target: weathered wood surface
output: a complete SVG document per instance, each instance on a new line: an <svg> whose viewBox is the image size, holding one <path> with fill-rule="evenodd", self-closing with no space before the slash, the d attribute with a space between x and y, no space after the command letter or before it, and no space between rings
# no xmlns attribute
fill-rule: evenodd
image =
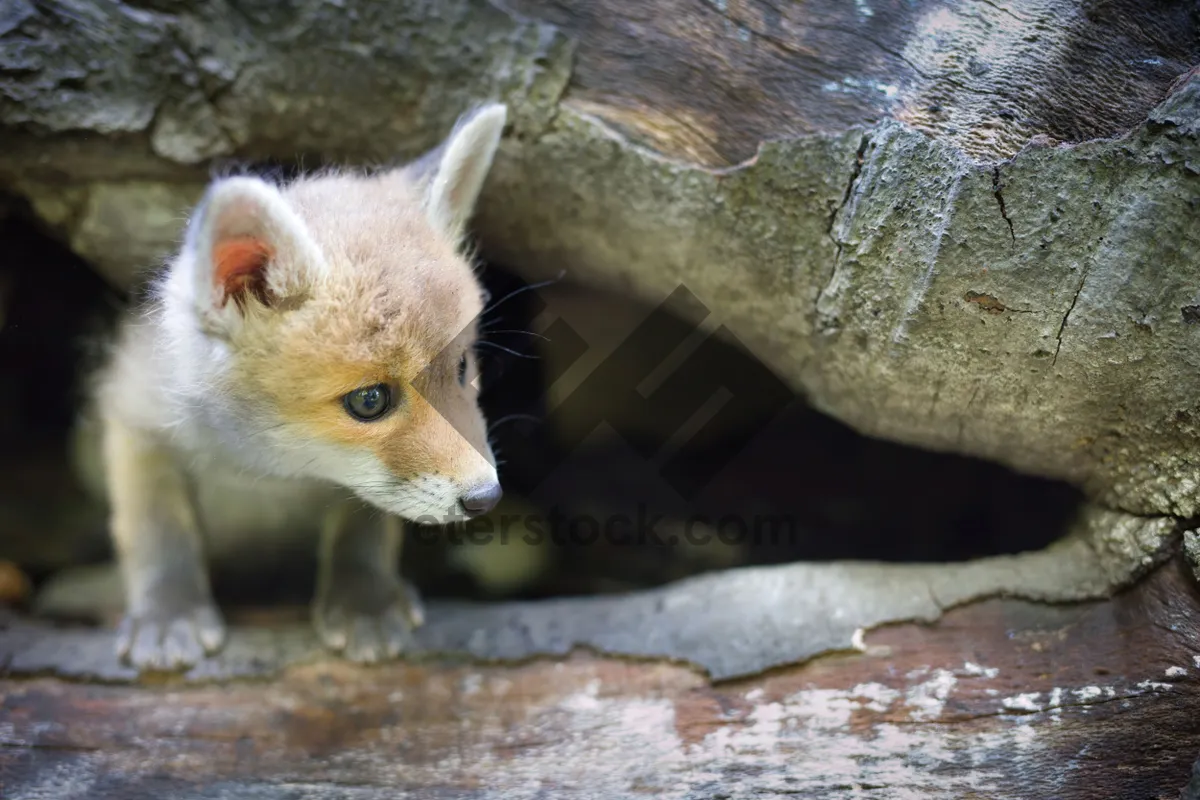
<svg viewBox="0 0 1200 800"><path fill-rule="evenodd" d="M715 684L687 665L615 659L580 650L567 657L490 665L436 660L360 669L319 656L285 666L275 679L86 683L54 676L52 667L0 679L0 774L5 798L393 798L402 789L421 797L646 797L976 798L1124 800L1179 797L1200 751L1200 600L1178 559L1110 601L1056 607L996 599L950 611L935 625L896 625L866 634L862 653L826 656L809 663ZM72 630L43 630L46 639L59 641L63 663L71 662Z"/></svg>
<svg viewBox="0 0 1200 800"><path fill-rule="evenodd" d="M1174 79L1197 62L1196 21L1191 2L1029 2L873 0L782 3L771 0L665 0L641 8L627 3L514 0L508 6L536 20L548 21L579 43L567 103L597 115L663 153L710 166L730 165L753 158L760 143L807 134L838 132L895 118L986 163L1015 155L1034 135L1075 143L1121 134L1140 124Z"/></svg>

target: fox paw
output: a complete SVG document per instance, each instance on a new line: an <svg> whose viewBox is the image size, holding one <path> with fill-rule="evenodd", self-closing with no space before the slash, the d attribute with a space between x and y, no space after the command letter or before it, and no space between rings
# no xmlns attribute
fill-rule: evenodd
<svg viewBox="0 0 1200 800"><path fill-rule="evenodd" d="M182 613L171 614L161 613L126 614L118 628L116 650L121 661L142 670L177 670L193 666L206 656L220 651L225 639L225 625L217 609L210 604L196 606Z"/></svg>
<svg viewBox="0 0 1200 800"><path fill-rule="evenodd" d="M373 575L359 575L354 578L333 582L315 601L313 611L314 625L319 636L326 646L341 653L349 660L360 663L373 663L398 656L413 644L412 630L424 622L424 608L417 591L408 583L389 576Z"/></svg>

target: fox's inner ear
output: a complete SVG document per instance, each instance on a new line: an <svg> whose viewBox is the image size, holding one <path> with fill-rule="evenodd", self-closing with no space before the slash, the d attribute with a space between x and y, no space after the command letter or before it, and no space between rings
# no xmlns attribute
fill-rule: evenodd
<svg viewBox="0 0 1200 800"><path fill-rule="evenodd" d="M432 224L448 232L456 239L461 237L472 214L490 168L507 118L507 108L501 104L489 104L463 116L446 141L430 156L437 159L437 165L427 185L426 207Z"/></svg>
<svg viewBox="0 0 1200 800"><path fill-rule="evenodd" d="M201 203L196 219L189 232L188 244L195 267L195 289L199 308L220 313L232 306L243 313L251 301L270 308L304 293L323 266L321 255L311 240L303 223L275 188L256 178L236 177L215 182Z"/></svg>
<svg viewBox="0 0 1200 800"><path fill-rule="evenodd" d="M267 241L251 236L239 236L215 242L212 254L214 283L218 293L218 304L222 305L232 300L243 306L250 296L264 305L271 305L275 298L270 292L266 280L266 269L274 255L274 249Z"/></svg>

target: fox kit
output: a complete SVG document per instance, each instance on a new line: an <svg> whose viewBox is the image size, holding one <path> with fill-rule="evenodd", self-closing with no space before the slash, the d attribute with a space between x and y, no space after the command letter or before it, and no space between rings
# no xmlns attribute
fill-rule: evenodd
<svg viewBox="0 0 1200 800"><path fill-rule="evenodd" d="M181 250L159 280L147 308L127 321L97 382L96 407L103 430L103 454L112 533L125 586L126 610L116 639L120 658L143 670L187 667L222 648L225 626L212 600L202 548L202 530L245 536L321 524L320 565L312 617L321 640L354 661L374 661L400 653L423 614L418 596L397 574L402 518L473 516L491 511L502 494L477 395L473 349L484 292L460 246L505 124L506 108L494 103L463 117L442 146L406 167L373 175L325 173L278 186L247 176L214 181L190 220Z"/></svg>

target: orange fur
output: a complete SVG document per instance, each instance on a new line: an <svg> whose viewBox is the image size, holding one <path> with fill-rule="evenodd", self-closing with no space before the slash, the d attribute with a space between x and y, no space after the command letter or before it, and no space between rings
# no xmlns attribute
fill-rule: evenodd
<svg viewBox="0 0 1200 800"><path fill-rule="evenodd" d="M374 630L408 602L393 575L378 572L396 553L394 520L369 531L349 522L362 501L406 519L487 513L500 496L499 480L478 401L472 352L483 293L469 259L460 250L464 229L500 139L507 111L492 103L458 126L433 161L374 175L328 172L279 186L246 176L221 179L211 187L149 310L129 319L96 388L106 437L109 492L119 509L112 519L126 581L129 617L122 651L137 665L186 664L219 647L225 631L209 595L198 537L200 524L237 536L317 524L322 530L322 570L313 613L326 644L361 660L375 660L400 646L395 629L349 647L351 632ZM364 422L346 411L346 393L382 382L392 388L393 408L377 419ZM395 609L360 603L361 597L392 597ZM344 577L334 563L361 566L361 574ZM375 581L380 594L357 592L361 580ZM468 358L468 381L458 381L463 357ZM167 630L186 632L181 640L163 638ZM177 607L193 616L176 619Z"/></svg>
<svg viewBox="0 0 1200 800"><path fill-rule="evenodd" d="M475 318L483 309L480 287L471 267L447 232L429 225L420 211L419 187L400 173L367 178L347 173L304 178L282 190L330 266L318 292L285 314L247 315L237 342L234 382L252 397L267 400L286 424L305 437L371 453L399 480L433 475L469 488L487 468L489 448L474 386L457 384L458 360L466 353L474 370L471 349L477 334ZM395 407L385 418L365 424L348 416L341 402L347 391L382 382L392 387ZM214 247L234 266L222 272L235 281L266 252L255 239L232 238ZM287 254L280 253L279 268L288 268Z"/></svg>

